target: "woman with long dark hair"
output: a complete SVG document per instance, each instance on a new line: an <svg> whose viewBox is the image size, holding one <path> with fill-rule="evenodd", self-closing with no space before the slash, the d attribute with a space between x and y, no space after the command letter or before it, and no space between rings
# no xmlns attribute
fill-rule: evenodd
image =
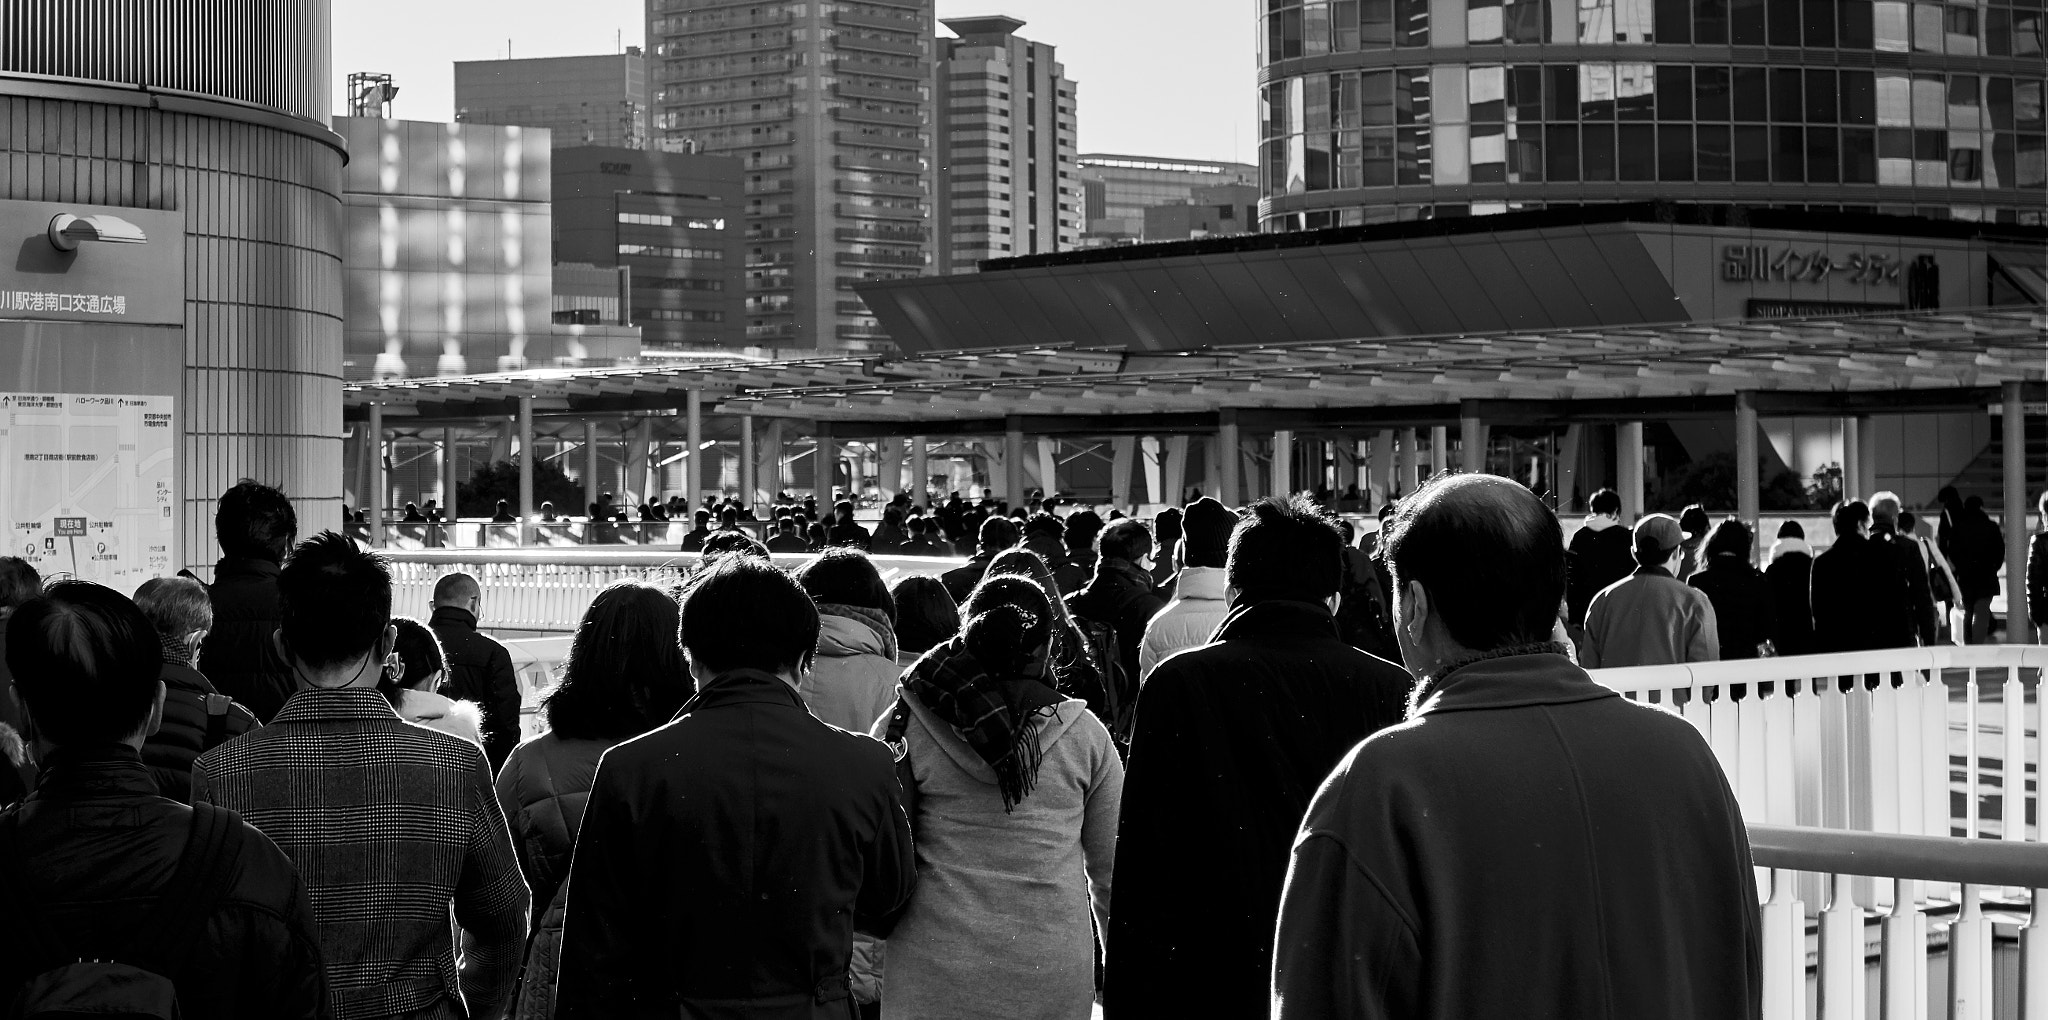
<svg viewBox="0 0 2048 1020"><path fill-rule="evenodd" d="M553 992L561 942L566 880L585 805L600 757L608 748L667 724L694 691L680 644L678 602L669 592L648 583L623 579L600 592L580 621L558 679L542 698L541 715L549 730L513 749L497 778L497 795L509 823L514 847L532 896L534 928L513 1016L519 1020L543 1020L553 1015Z"/></svg>
<svg viewBox="0 0 2048 1020"><path fill-rule="evenodd" d="M1750 562L1754 541L1748 526L1732 516L1716 525L1703 543L1702 567L1688 578L1689 585L1706 593L1713 608L1717 628L1720 657L1725 660L1759 657L1780 631L1773 588L1765 575Z"/></svg>
<svg viewBox="0 0 2048 1020"><path fill-rule="evenodd" d="M1073 619L1061 595L1054 571L1041 556L1027 548L1017 547L1000 552L990 561L986 576L1008 575L1024 577L1036 585L1047 597L1051 606L1053 632L1051 658L1051 680L1056 690L1084 700L1093 712L1106 703L1100 665L1091 658L1086 641ZM968 617L981 610L973 604L974 594L970 593L967 604L962 606L962 617Z"/></svg>
<svg viewBox="0 0 2048 1020"><path fill-rule="evenodd" d="M991 574L970 595L971 614L961 634L928 653L903 675L901 744L915 779L913 828L917 842L918 883L904 915L888 940L880 994L883 1020L1084 1020L1091 1014L1094 986L1093 926L1107 931L1116 829L1124 771L1107 729L1079 700L1062 697L1049 683L1055 613L1043 590L1022 576ZM888 738L891 720L884 718L873 733Z"/></svg>

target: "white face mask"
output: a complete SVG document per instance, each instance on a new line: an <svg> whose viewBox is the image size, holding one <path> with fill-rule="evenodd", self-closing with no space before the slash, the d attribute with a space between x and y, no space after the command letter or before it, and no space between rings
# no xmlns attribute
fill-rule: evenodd
<svg viewBox="0 0 2048 1020"><path fill-rule="evenodd" d="M1155 569L1155 561L1151 555L1147 554L1139 558L1136 562L1139 567L1144 570L1149 572Z"/></svg>

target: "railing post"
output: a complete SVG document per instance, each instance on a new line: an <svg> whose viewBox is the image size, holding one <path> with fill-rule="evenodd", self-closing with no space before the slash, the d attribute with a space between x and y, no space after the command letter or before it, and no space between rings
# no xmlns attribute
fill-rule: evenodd
<svg viewBox="0 0 2048 1020"><path fill-rule="evenodd" d="M2030 893L2031 910L2028 920L2020 929L2019 966L2020 1020L2048 1020L2048 929L2048 890L2034 888Z"/></svg>
<svg viewBox="0 0 2048 1020"><path fill-rule="evenodd" d="M1793 890L1795 873L1775 868L1772 872L1772 896L1762 907L1763 1020L1803 1020L1805 999L1805 946L1803 909Z"/></svg>
<svg viewBox="0 0 2048 1020"><path fill-rule="evenodd" d="M1927 922L1917 903L1917 882L1907 879L1894 879L1894 907L1883 923L1880 956L1880 1015L1886 1020L1926 1020L1928 1011L1927 972Z"/></svg>
<svg viewBox="0 0 2048 1020"><path fill-rule="evenodd" d="M1830 903L1821 916L1819 937L1818 1016L1822 1020L1862 1020L1866 1015L1866 990L1862 915L1852 896L1852 882L1848 876L1832 875Z"/></svg>
<svg viewBox="0 0 2048 1020"><path fill-rule="evenodd" d="M1960 910L1949 931L1949 1003L1948 1020L1989 1020L1993 1017L1992 944L1992 925L1981 909L1981 886L1965 882L1961 887Z"/></svg>

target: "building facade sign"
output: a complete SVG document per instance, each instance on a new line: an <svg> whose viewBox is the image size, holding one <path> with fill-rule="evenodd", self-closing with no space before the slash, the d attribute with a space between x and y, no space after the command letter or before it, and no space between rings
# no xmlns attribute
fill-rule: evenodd
<svg viewBox="0 0 2048 1020"><path fill-rule="evenodd" d="M9 255L0 261L0 318L108 322L148 325L180 325L184 324L185 238L182 213L138 208L8 200L0 202L0 241ZM111 217L137 229L140 239L128 234L117 240L81 240L70 250L62 250L48 239L52 220L63 213L85 220L97 216Z"/></svg>
<svg viewBox="0 0 2048 1020"><path fill-rule="evenodd" d="M1896 255L1872 251L1832 252L1824 248L1787 245L1733 244L1722 246L1721 278L1728 282L1773 281L1824 283L1834 274L1843 274L1848 282L1868 286L1894 286L1900 282L1903 260Z"/></svg>

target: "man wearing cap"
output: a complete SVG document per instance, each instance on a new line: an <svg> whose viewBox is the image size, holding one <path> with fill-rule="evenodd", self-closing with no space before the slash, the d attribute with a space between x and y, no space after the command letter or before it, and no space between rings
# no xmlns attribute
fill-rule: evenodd
<svg viewBox="0 0 2048 1020"><path fill-rule="evenodd" d="M1674 572L1683 553L1684 535L1677 520L1666 514L1648 514L1634 528L1634 557L1639 567L1630 575L1595 594L1587 611L1584 644L1578 649L1581 664L1588 669L1671 664L1719 660L1718 633L1714 611L1706 594L1676 579Z"/></svg>
<svg viewBox="0 0 2048 1020"><path fill-rule="evenodd" d="M1203 497L1187 505L1180 518L1181 536L1174 553L1179 565L1174 600L1152 618L1145 630L1139 658L1141 682L1162 661L1178 651L1209 644L1216 628L1228 613L1226 563L1228 541L1238 518L1214 498Z"/></svg>

